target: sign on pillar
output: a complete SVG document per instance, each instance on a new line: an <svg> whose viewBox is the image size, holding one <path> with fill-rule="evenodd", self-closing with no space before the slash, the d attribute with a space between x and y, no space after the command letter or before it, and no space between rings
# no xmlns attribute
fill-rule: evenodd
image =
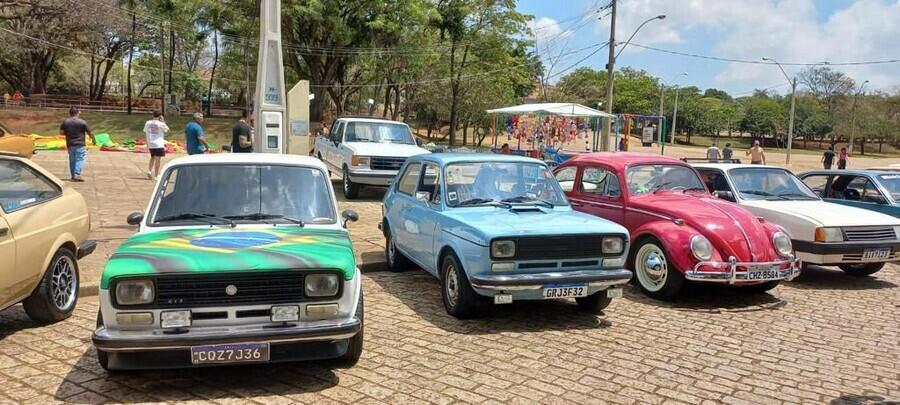
<svg viewBox="0 0 900 405"><path fill-rule="evenodd" d="M285 153L284 143L286 138L285 89L282 53L281 24L281 0L260 0L260 41L256 83L254 114L256 121L256 136L253 141L254 152L263 153Z"/></svg>

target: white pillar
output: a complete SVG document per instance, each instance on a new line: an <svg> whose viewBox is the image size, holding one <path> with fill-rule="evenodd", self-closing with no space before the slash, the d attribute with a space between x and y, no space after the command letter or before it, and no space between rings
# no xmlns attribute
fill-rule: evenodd
<svg viewBox="0 0 900 405"><path fill-rule="evenodd" d="M286 138L286 108L284 74L282 55L281 22L281 0L260 0L260 40L256 82L254 112L256 133L253 144L254 152L263 153L284 153L285 149L284 142Z"/></svg>

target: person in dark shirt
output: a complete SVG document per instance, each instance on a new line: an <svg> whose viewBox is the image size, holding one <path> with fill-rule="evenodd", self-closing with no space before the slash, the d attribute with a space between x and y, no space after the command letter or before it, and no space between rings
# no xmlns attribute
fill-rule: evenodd
<svg viewBox="0 0 900 405"><path fill-rule="evenodd" d="M252 142L252 128L249 122L249 112L243 109L241 118L234 126L232 132L232 153L253 153Z"/></svg>
<svg viewBox="0 0 900 405"><path fill-rule="evenodd" d="M733 150L731 146L731 143L726 143L725 147L722 150L722 159L724 160L729 161L734 158L733 157Z"/></svg>
<svg viewBox="0 0 900 405"><path fill-rule="evenodd" d="M60 135L65 136L69 162L69 167L72 181L77 182L83 182L82 175L83 166L87 155L86 142L86 135L90 137L93 143L96 144L96 140L85 120L80 118L80 112L77 108L73 107L69 111L69 118L65 119L60 126Z"/></svg>
<svg viewBox="0 0 900 405"><path fill-rule="evenodd" d="M834 148L833 146L829 146L828 150L823 153L822 161L824 169L829 170L832 168L833 163L835 155Z"/></svg>

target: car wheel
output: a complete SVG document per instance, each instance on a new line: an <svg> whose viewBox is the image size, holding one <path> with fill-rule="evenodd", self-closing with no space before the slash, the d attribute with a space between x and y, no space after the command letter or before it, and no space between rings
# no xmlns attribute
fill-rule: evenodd
<svg viewBox="0 0 900 405"><path fill-rule="evenodd" d="M98 362L104 370L109 371L113 371L109 367L108 353L97 349L97 358ZM96 325L97 328L103 326L102 313L99 309L98 311Z"/></svg>
<svg viewBox="0 0 900 405"><path fill-rule="evenodd" d="M459 319L466 319L474 317L477 312L480 300L478 295L471 286L465 273L456 256L452 253L446 255L442 261L441 272L442 296L446 312L451 315Z"/></svg>
<svg viewBox="0 0 900 405"><path fill-rule="evenodd" d="M77 261L73 252L67 248L63 247L56 252L35 291L27 298L23 302L24 309L31 319L40 323L51 323L60 321L70 317L77 303L79 284L79 274Z"/></svg>
<svg viewBox="0 0 900 405"><path fill-rule="evenodd" d="M608 297L607 290L603 290L586 297L576 298L576 302L579 308L584 311L595 314L603 314L603 310L612 302L612 298Z"/></svg>
<svg viewBox="0 0 900 405"><path fill-rule="evenodd" d="M361 356L363 350L364 334L364 299L361 290L359 304L357 308L356 314L360 322L360 328L358 333L349 339L348 344L347 352L337 360L342 367L351 367L357 364Z"/></svg>
<svg viewBox="0 0 900 405"><path fill-rule="evenodd" d="M736 287L737 292L745 293L750 294L760 293L772 290L780 284L782 280L774 280L752 285L744 286L740 286Z"/></svg>
<svg viewBox="0 0 900 405"><path fill-rule="evenodd" d="M350 199L356 199L358 196L360 186L354 183L350 180L347 167L343 169L342 177L343 181L342 180L343 185L342 187L345 198Z"/></svg>
<svg viewBox="0 0 900 405"><path fill-rule="evenodd" d="M632 261L638 286L647 295L657 299L668 300L675 298L681 290L685 281L684 276L676 269L671 266L667 255L660 242L654 238L650 238L641 243L634 252Z"/></svg>
<svg viewBox="0 0 900 405"><path fill-rule="evenodd" d="M857 277L862 277L870 275L875 273L881 270L885 265L885 263L880 263L856 264L849 264L839 265L839 268L849 275Z"/></svg>
<svg viewBox="0 0 900 405"><path fill-rule="evenodd" d="M409 266L409 261L397 248L390 232L389 227L385 232L385 254L387 267L393 272L404 272Z"/></svg>

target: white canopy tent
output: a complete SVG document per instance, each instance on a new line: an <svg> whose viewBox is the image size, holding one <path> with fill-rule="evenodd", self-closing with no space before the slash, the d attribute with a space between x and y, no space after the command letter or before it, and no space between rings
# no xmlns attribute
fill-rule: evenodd
<svg viewBox="0 0 900 405"><path fill-rule="evenodd" d="M493 145L496 149L498 136L497 127L497 114L512 115L552 115L573 118L609 119L616 120L616 115L608 113L581 105L576 103L533 103L495 109L485 111L493 116ZM596 149L597 138L594 134L594 144Z"/></svg>

